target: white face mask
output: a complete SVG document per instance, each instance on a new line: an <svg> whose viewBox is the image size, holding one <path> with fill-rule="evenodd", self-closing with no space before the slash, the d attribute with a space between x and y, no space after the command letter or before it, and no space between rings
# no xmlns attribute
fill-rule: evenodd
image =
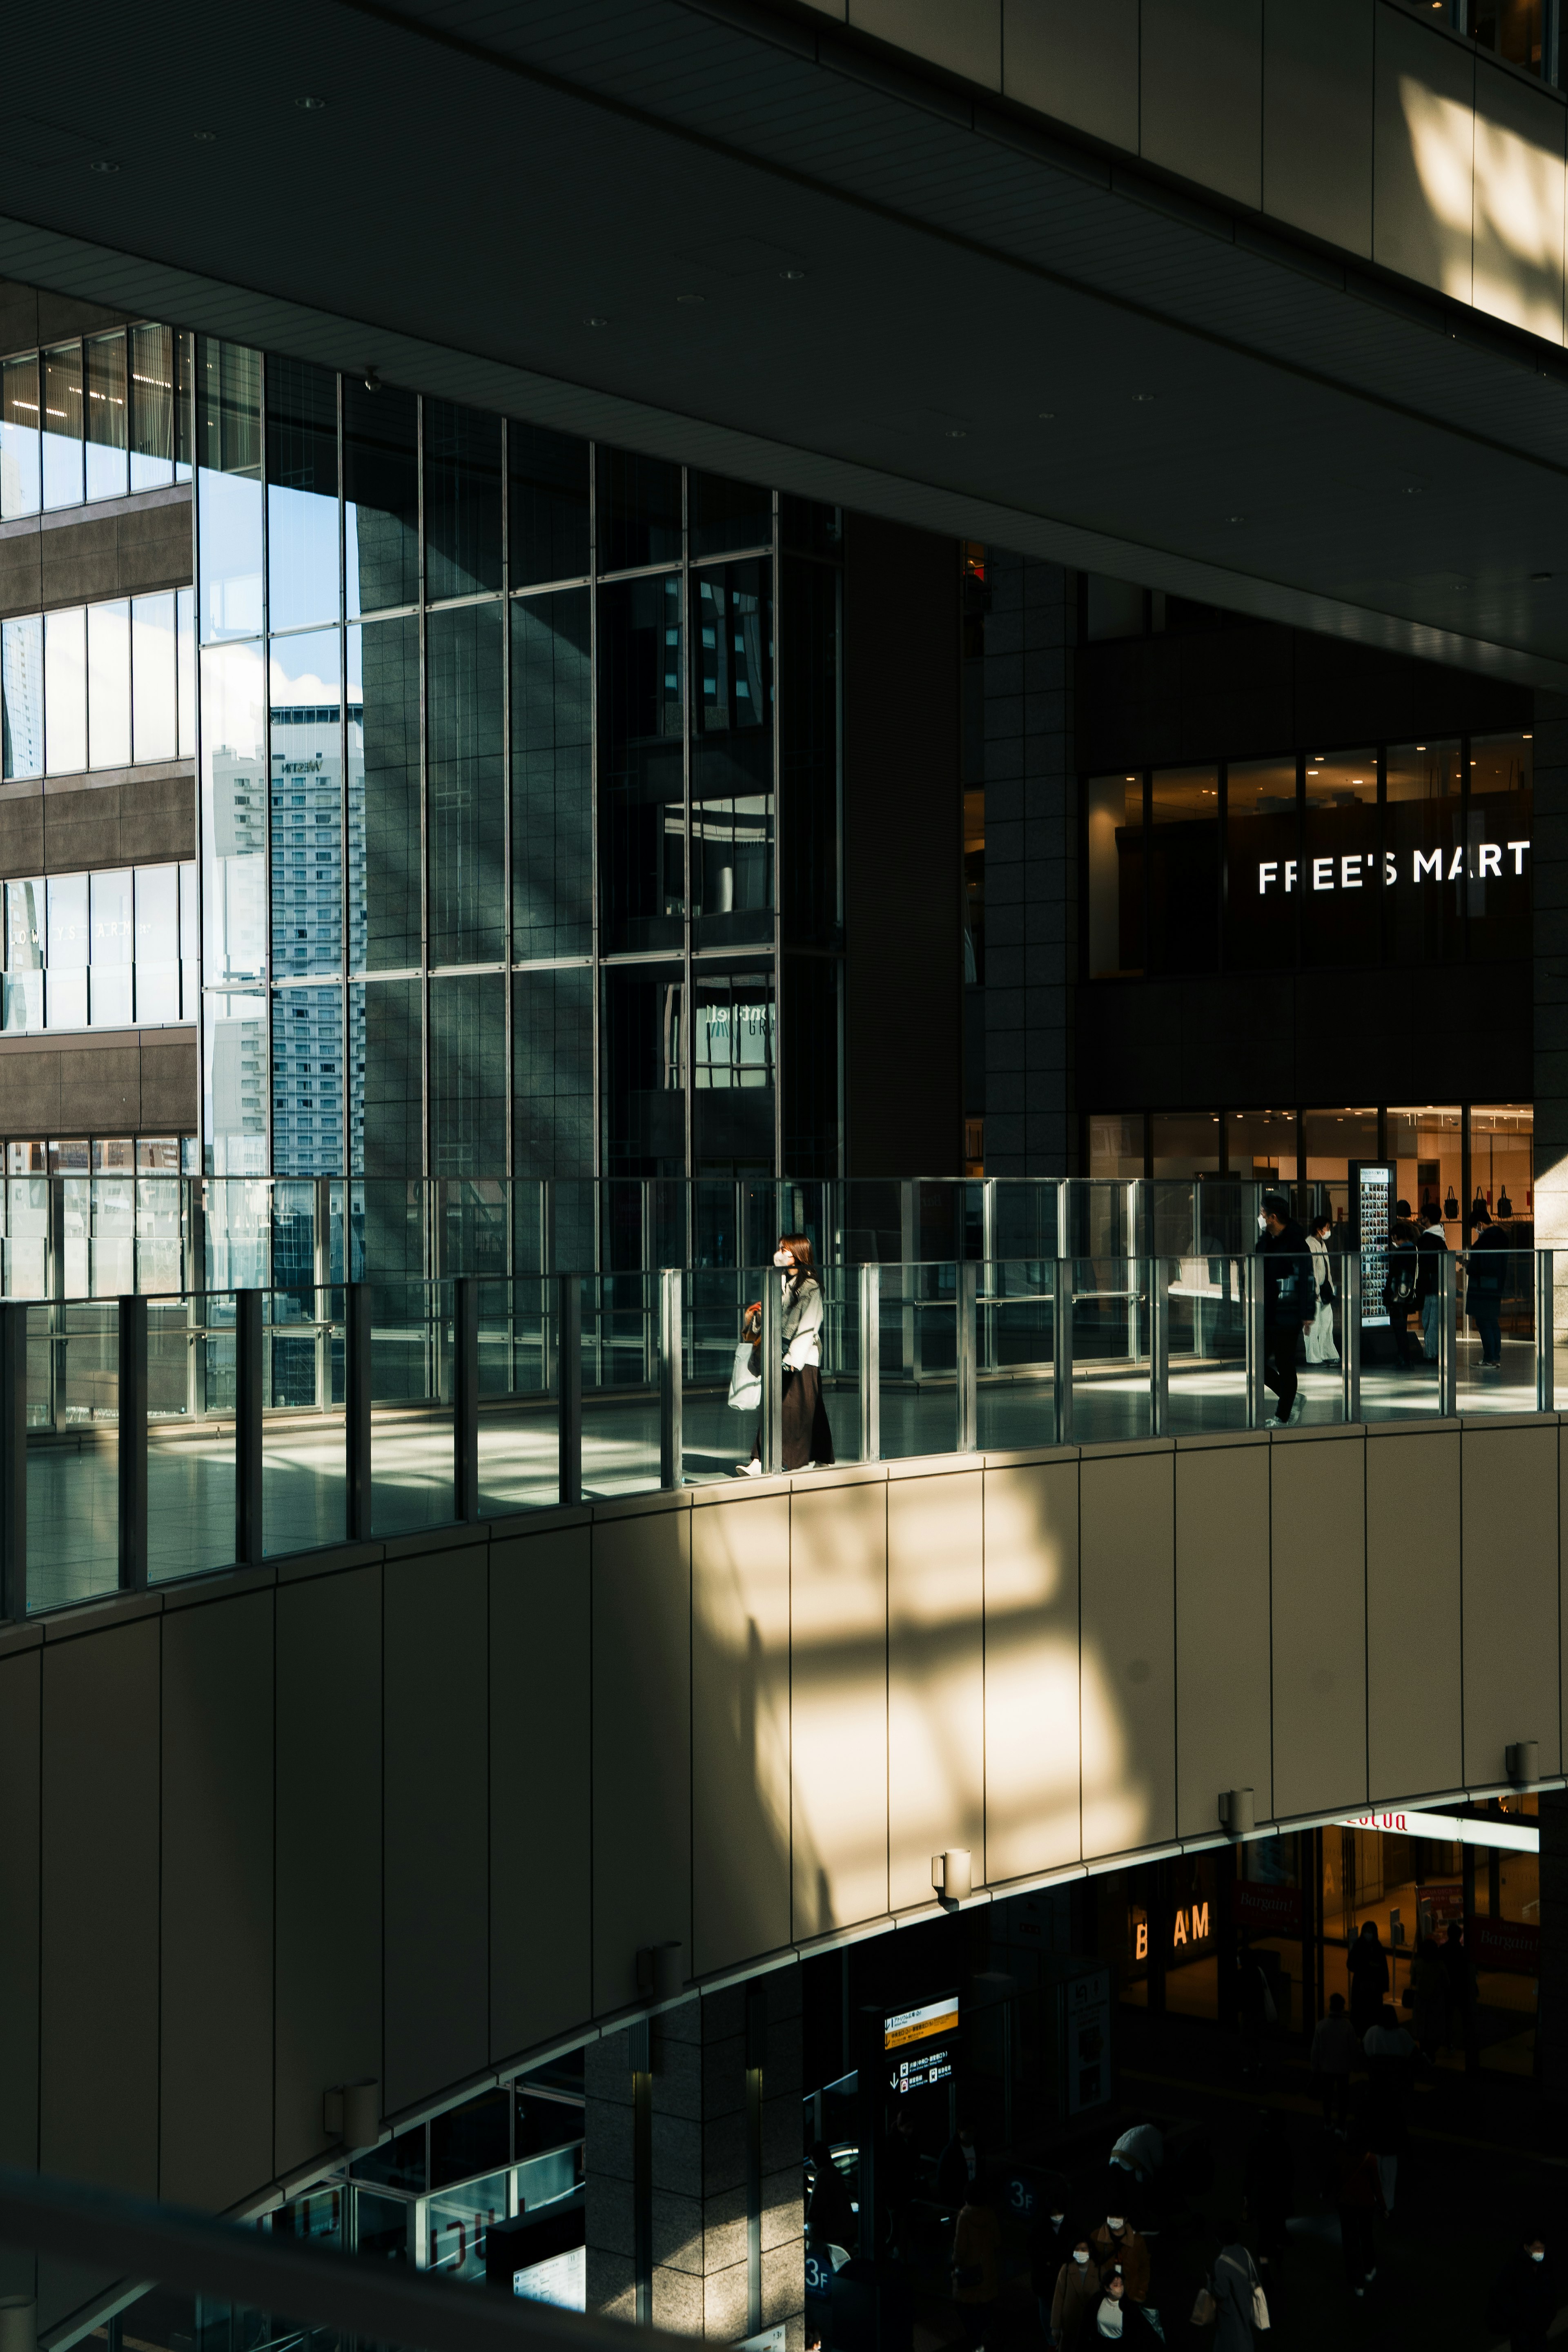
<svg viewBox="0 0 1568 2352"><path fill-rule="evenodd" d="M1065 2213L1056 2212L1050 2215L1050 2220L1054 2228L1059 2228L1065 2218Z"/></svg>
<svg viewBox="0 0 1568 2352"><path fill-rule="evenodd" d="M781 1269L786 1269L794 1264L792 1257L781 1251L775 1253L773 1259L773 1263L775 1267Z"/></svg>
<svg viewBox="0 0 1568 2352"><path fill-rule="evenodd" d="M1075 2249L1074 2255L1075 2262L1080 2265L1087 2267L1089 2261L1089 2254L1088 2249Z"/></svg>
<svg viewBox="0 0 1568 2352"><path fill-rule="evenodd" d="M1531 2258L1533 2262L1540 2263L1543 2262L1545 2258L1544 2250L1538 2250L1531 2249Z"/></svg>
<svg viewBox="0 0 1568 2352"><path fill-rule="evenodd" d="M1124 2217L1107 2217L1107 2229L1114 2234L1121 2231L1124 2226Z"/></svg>

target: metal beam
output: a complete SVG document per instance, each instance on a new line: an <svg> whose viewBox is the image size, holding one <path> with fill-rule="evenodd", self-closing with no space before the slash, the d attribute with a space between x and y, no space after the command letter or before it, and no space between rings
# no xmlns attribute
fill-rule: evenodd
<svg viewBox="0 0 1568 2352"><path fill-rule="evenodd" d="M148 1581L148 1304L144 1296L122 1295L118 1301L117 1387L118 1392L118 1584L121 1591L144 1591Z"/></svg>

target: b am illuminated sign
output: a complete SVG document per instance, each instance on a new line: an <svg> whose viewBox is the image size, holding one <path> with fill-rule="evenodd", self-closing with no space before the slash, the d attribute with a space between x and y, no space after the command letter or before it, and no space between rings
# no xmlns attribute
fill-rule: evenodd
<svg viewBox="0 0 1568 2352"><path fill-rule="evenodd" d="M1507 873L1521 877L1531 845L1528 838L1499 843L1484 842L1456 845L1450 855L1441 846L1428 851L1412 850L1409 875L1403 874L1400 858L1392 851L1382 852L1382 886L1389 888L1405 881L1418 886L1433 882L1502 880ZM1299 859L1260 860L1257 866L1259 896L1354 890L1377 885L1378 853L1365 852Z"/></svg>
<svg viewBox="0 0 1568 2352"><path fill-rule="evenodd" d="M959 2003L956 1992L918 2007L886 2015L883 2021L883 2044L889 2089L900 2095L935 2086L952 2076L953 2066L953 2045L959 2028Z"/></svg>
<svg viewBox="0 0 1568 2352"><path fill-rule="evenodd" d="M1211 1937L1210 1906L1206 1900L1176 1909L1173 1916L1169 1940L1172 1951L1183 1950L1190 1945L1208 1942ZM1134 1915L1134 1958L1141 1961L1149 1958L1149 1922L1146 1916Z"/></svg>

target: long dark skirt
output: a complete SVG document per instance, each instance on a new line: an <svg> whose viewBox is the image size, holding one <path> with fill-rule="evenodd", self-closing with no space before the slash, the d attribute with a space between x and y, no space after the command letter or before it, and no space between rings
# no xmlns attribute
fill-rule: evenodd
<svg viewBox="0 0 1568 2352"><path fill-rule="evenodd" d="M802 1470L810 1465L831 1465L835 1461L834 1444L822 1395L819 1369L810 1365L797 1370L785 1366L783 1372L782 1417L782 1465L784 1471ZM752 1456L760 1459L762 1429L760 1419Z"/></svg>

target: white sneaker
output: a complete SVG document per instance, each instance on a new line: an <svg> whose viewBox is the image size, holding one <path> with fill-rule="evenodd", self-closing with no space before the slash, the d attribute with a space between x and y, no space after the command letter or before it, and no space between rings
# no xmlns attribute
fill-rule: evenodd
<svg viewBox="0 0 1568 2352"><path fill-rule="evenodd" d="M760 1477L762 1474L760 1459L753 1457L743 1465L742 1475L752 1477Z"/></svg>
<svg viewBox="0 0 1568 2352"><path fill-rule="evenodd" d="M1292 1406L1287 1425L1294 1426L1299 1424L1304 1417L1304 1400L1298 1396Z"/></svg>

